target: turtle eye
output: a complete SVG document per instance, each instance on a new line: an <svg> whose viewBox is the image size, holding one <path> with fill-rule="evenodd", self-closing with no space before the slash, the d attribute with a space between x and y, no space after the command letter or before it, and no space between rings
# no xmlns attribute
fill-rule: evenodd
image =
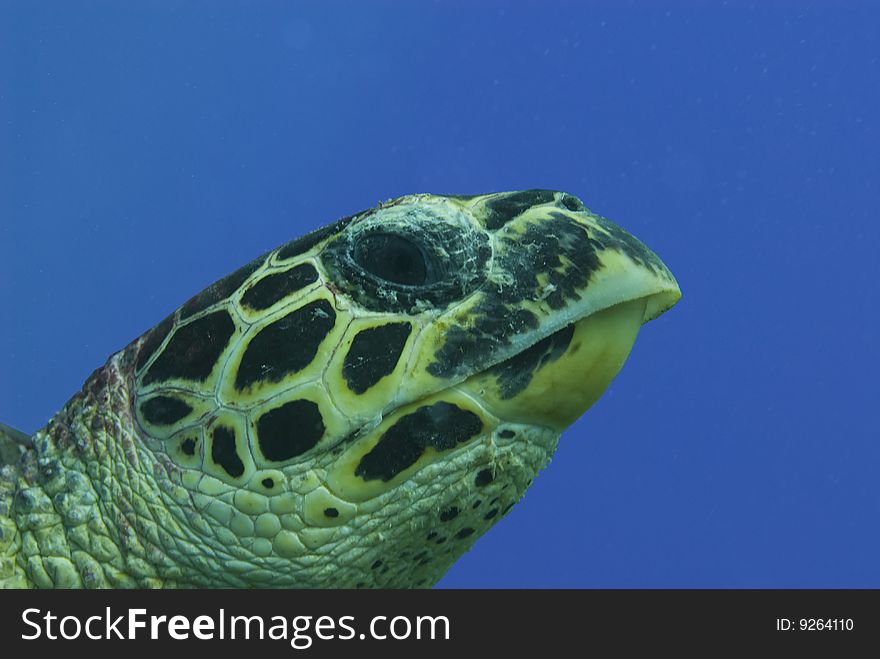
<svg viewBox="0 0 880 659"><path fill-rule="evenodd" d="M398 234L376 232L362 237L354 247L352 258L358 265L371 274L386 281L406 286L422 286L432 283L434 270L419 245Z"/></svg>

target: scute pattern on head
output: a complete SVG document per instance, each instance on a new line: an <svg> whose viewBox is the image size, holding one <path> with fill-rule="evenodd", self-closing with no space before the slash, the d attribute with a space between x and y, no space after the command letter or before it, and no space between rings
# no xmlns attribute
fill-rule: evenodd
<svg viewBox="0 0 880 659"><path fill-rule="evenodd" d="M485 208L484 223L487 229L494 231L498 230L530 208L540 205L551 203L555 200L557 192L547 190L526 190L528 191L517 192L493 196L485 202Z"/></svg>
<svg viewBox="0 0 880 659"><path fill-rule="evenodd" d="M342 373L349 390L359 395L376 385L379 381L394 372L412 330L412 322L393 322L364 329L355 334L343 363Z"/></svg>
<svg viewBox="0 0 880 659"><path fill-rule="evenodd" d="M143 383L148 385L157 382L179 380L186 382L204 382L219 365L219 359L236 330L235 324L227 311L219 310L206 315L200 316L178 327L167 344L154 360L142 377Z"/></svg>
<svg viewBox="0 0 880 659"><path fill-rule="evenodd" d="M360 461L353 474L367 481L378 479L387 482L418 461L429 447L438 453L455 448L457 444L470 440L483 430L483 422L478 414L445 401L440 401L428 406L423 406L411 413L401 417L382 434L378 442Z"/></svg>
<svg viewBox="0 0 880 659"><path fill-rule="evenodd" d="M321 299L305 304L261 329L248 342L237 368L234 385L237 390L243 390L262 383L277 383L289 375L297 373L316 361L319 347L336 324L336 312L328 299Z"/></svg>
<svg viewBox="0 0 880 659"><path fill-rule="evenodd" d="M145 400L140 406L140 412L143 419L151 425L160 426L172 425L181 421L193 411L193 407L180 398L166 395L160 395Z"/></svg>
<svg viewBox="0 0 880 659"><path fill-rule="evenodd" d="M261 279L245 290L241 297L241 305L255 311L259 311L271 308L275 304L286 297L299 291L318 280L319 276L317 271L311 263L304 263L288 270L272 273Z"/></svg>
<svg viewBox="0 0 880 659"><path fill-rule="evenodd" d="M227 299L233 293L239 289L242 285L262 264L265 259L265 255L258 258L210 286L184 304L179 311L179 317L183 320Z"/></svg>
<svg viewBox="0 0 880 659"><path fill-rule="evenodd" d="M282 404L263 413L256 421L258 446L262 457L271 462L284 462L304 453L315 447L324 435L326 428L318 405L313 401L305 399L297 399ZM295 435L291 433L290 428L297 428Z"/></svg>

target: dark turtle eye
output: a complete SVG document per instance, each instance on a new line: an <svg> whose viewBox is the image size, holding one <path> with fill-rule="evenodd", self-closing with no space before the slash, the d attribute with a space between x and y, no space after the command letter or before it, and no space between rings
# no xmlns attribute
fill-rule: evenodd
<svg viewBox="0 0 880 659"><path fill-rule="evenodd" d="M352 255L353 260L366 271L375 276L390 282L407 286L422 286L428 284L433 270L430 266L422 249L409 239L397 234L376 232L362 237L355 246Z"/></svg>
<svg viewBox="0 0 880 659"><path fill-rule="evenodd" d="M327 243L320 253L320 259L329 279L338 290L345 293L365 309L384 312L398 312L415 315L431 309L442 309L462 300L480 286L487 276L492 251L488 233L470 221L463 213L430 201L423 203L403 203L371 210L355 217L350 225Z"/></svg>

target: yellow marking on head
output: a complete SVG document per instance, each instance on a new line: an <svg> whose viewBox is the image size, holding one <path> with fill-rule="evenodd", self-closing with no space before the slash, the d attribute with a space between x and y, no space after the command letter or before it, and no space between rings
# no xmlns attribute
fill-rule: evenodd
<svg viewBox="0 0 880 659"><path fill-rule="evenodd" d="M248 481L254 472L255 468L249 445L245 418L239 413L220 410L205 430L203 468L204 472L232 485L239 486Z"/></svg>
<svg viewBox="0 0 880 659"><path fill-rule="evenodd" d="M218 393L222 404L232 407L247 407L265 401L290 389L308 382L319 381L322 373L337 347L351 319L351 314L338 308L331 292L322 288L263 317L248 329L228 359L223 371ZM281 372L274 361L293 347L286 342L294 343L305 338L292 331L285 333L282 328L286 328L290 316L308 305L323 300L333 308L333 326L325 336L320 337L316 352L308 357L308 362L300 369ZM236 381L242 361L247 356L252 368L254 358L265 358L260 362L266 376L241 389L236 386ZM268 328L270 335L284 341L277 346L261 345L261 333ZM300 324L308 325L308 315L295 316ZM314 308L312 318L325 313L322 308ZM247 351L253 346L257 346L249 356ZM278 354L267 349L274 346Z"/></svg>
<svg viewBox="0 0 880 659"><path fill-rule="evenodd" d="M412 351L413 344L420 331L419 324L411 317L397 315L381 316L353 320L346 330L346 334L335 351L327 369L324 374L324 384L337 408L356 425L369 421L388 406L396 397ZM352 348L352 343L361 331L371 328L380 328L392 323L398 323L410 321L411 329L395 366L390 374L384 376L362 393L357 393L351 390L343 374L345 361Z"/></svg>
<svg viewBox="0 0 880 659"><path fill-rule="evenodd" d="M472 399L455 391L447 390L399 408L383 420L377 427L358 439L344 452L328 470L326 481L327 489L341 499L355 503L365 502L401 485L415 472L434 462L444 459L461 445L440 452L431 446L425 447L417 459L407 467L403 468L387 481L380 478L366 480L355 473L362 459L374 449L389 429L404 417L413 413L423 407L427 407L440 402L448 403L476 415L480 419L482 426L481 432L466 441L470 443L491 434L496 424L495 420L488 414L477 406ZM454 429L450 428L448 432L452 433Z"/></svg>
<svg viewBox="0 0 880 659"><path fill-rule="evenodd" d="M357 507L335 496L326 489L322 487L307 494L303 499L303 516L306 523L312 526L323 527L339 526L351 520L357 513Z"/></svg>
<svg viewBox="0 0 880 659"><path fill-rule="evenodd" d="M254 407L249 414L249 423L252 454L258 467L277 469L281 467L308 459L306 454L313 455L327 449L330 445L334 444L347 435L356 427L355 421L340 413L332 403L322 383L319 381L306 384ZM281 408L288 403L296 403L296 401L308 401L317 405L317 410L324 428L323 434L314 447L285 460L272 460L264 454L262 447L268 447L274 442L294 441L304 429L294 426L284 429L282 435L264 436L261 443L260 431L267 433L271 430L278 433L279 429L271 429L264 425L261 428L261 419L266 415Z"/></svg>

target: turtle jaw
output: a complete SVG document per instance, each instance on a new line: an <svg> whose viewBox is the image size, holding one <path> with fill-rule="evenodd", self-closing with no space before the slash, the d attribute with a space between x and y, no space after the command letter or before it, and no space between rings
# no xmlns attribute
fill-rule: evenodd
<svg viewBox="0 0 880 659"><path fill-rule="evenodd" d="M499 418L508 422L549 427L561 431L568 427L597 401L623 366L630 353L649 307L648 298L637 298L596 311L574 321L530 347L462 383L459 388L473 397Z"/></svg>

